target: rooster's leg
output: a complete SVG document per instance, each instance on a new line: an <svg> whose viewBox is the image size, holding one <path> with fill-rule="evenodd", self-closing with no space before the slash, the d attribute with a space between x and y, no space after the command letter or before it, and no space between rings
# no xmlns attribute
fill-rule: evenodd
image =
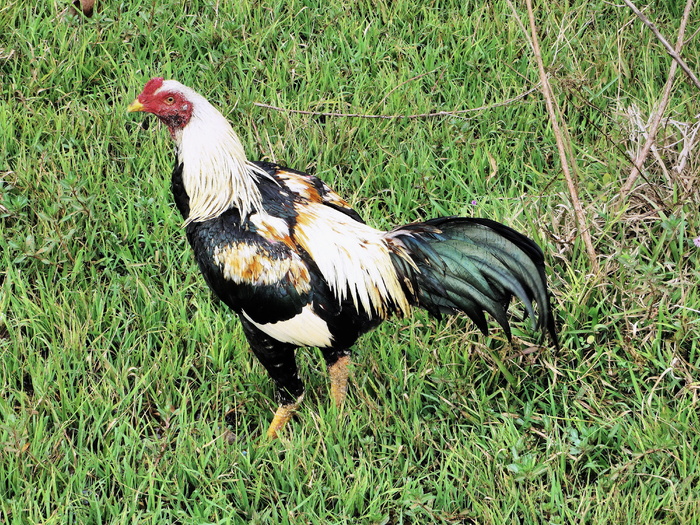
<svg viewBox="0 0 700 525"><path fill-rule="evenodd" d="M348 367L351 362L351 358L349 350L345 349L343 350L324 350L324 357L328 367L331 383L331 397L336 407L340 408L343 404L347 393L348 385Z"/></svg>
<svg viewBox="0 0 700 525"><path fill-rule="evenodd" d="M280 403L272 422L267 432L268 437L275 438L280 431L294 414L303 400L304 388L303 384L299 378L295 358L295 346L287 343L282 343L268 336L243 317L241 319L245 334L255 355L266 370L276 385L276 395Z"/></svg>
<svg viewBox="0 0 700 525"><path fill-rule="evenodd" d="M277 437L278 433L286 424L296 412L304 397L302 393L294 402L286 404L281 404L276 411L273 419L266 433L267 437L273 439Z"/></svg>

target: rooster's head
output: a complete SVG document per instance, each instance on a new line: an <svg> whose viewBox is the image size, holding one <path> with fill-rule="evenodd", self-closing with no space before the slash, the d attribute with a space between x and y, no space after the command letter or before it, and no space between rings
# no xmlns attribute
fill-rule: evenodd
<svg viewBox="0 0 700 525"><path fill-rule="evenodd" d="M127 108L127 112L146 112L154 114L168 127L173 135L176 131L184 128L189 122L192 116L193 108L193 102L187 88L172 80L165 81L161 76L149 80L141 93Z"/></svg>

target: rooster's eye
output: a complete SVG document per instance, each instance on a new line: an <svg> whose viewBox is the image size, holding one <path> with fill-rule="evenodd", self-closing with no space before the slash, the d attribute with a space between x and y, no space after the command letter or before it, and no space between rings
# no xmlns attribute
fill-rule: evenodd
<svg viewBox="0 0 700 525"><path fill-rule="evenodd" d="M172 105L175 101L174 97L170 96L165 99L165 103L169 105Z"/></svg>

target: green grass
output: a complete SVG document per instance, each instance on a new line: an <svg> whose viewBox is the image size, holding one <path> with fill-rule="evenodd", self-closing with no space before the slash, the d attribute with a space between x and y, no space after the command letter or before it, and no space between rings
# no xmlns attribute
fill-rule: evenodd
<svg viewBox="0 0 700 525"><path fill-rule="evenodd" d="M378 523L553 523L696 523L700 512L700 312L700 251L691 240L700 235L697 149L679 175L671 169L682 147L677 126L664 124L657 146L666 171L651 156L635 193L618 209L618 194L631 168L623 152L634 148L624 111L635 104L645 120L660 100L670 61L655 38L629 11L606 2L564 2L536 8L543 52L579 165L582 199L603 272L593 276L576 228L543 100L537 92L510 104L453 117L384 120L311 116L258 108L253 102L321 112L403 115L491 106L529 90L539 78L529 47L506 2L252 2L122 3L104 0L90 19L66 11L69 2L11 2L0 8L0 414L0 523ZM274 409L271 383L249 352L236 318L212 299L196 269L168 191L172 146L161 125L124 112L149 77L174 77L210 98L235 124L252 159L267 158L317 174L348 199L370 223L381 228L443 214L471 214L500 220L534 237L546 250L562 349L537 348L524 322L512 347L497 329L485 339L464 318L437 322L422 314L385 324L358 344L349 398L342 415L329 406L327 377L317 350L299 352L308 393L301 413L280 440L270 443L262 437ZM697 90L679 73L666 117L691 124L700 112ZM674 43L683 6L654 3L646 12ZM697 35L685 44L683 55L692 68L700 62ZM697 30L697 7L687 33Z"/></svg>

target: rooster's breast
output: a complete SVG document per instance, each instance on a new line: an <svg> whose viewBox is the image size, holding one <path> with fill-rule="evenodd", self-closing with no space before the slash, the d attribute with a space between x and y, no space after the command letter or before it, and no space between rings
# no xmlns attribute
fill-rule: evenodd
<svg viewBox="0 0 700 525"><path fill-rule="evenodd" d="M315 277L307 264L300 255L282 240L269 239L256 228L251 225L242 226L236 213L227 213L214 219L200 223L190 223L187 227L187 236L195 254L195 258L207 283L217 297L235 311L242 312L256 323L273 323L288 320L300 314L309 303Z"/></svg>

